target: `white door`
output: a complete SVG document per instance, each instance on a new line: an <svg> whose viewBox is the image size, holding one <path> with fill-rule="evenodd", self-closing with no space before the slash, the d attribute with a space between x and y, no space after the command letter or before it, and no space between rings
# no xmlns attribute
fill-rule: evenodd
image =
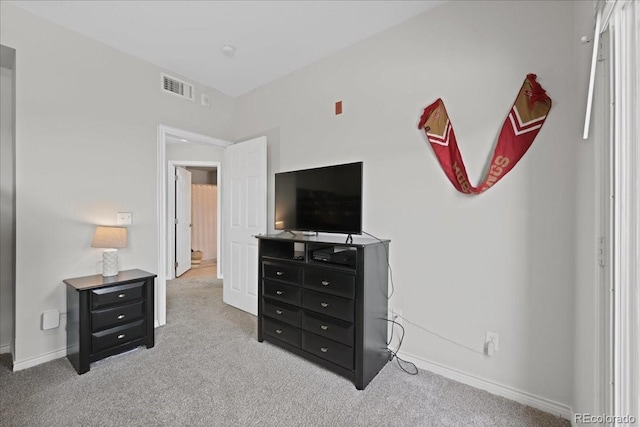
<svg viewBox="0 0 640 427"><path fill-rule="evenodd" d="M176 167L176 195L175 199L176 203L175 234L175 254L176 258L175 263L175 276L179 277L191 268L191 173L183 167Z"/></svg>
<svg viewBox="0 0 640 427"><path fill-rule="evenodd" d="M266 137L260 137L255 139L232 145L225 149L223 179L223 222L224 226L223 291L223 301L228 304L257 316L258 264L258 243L255 235L266 233L267 170Z"/></svg>

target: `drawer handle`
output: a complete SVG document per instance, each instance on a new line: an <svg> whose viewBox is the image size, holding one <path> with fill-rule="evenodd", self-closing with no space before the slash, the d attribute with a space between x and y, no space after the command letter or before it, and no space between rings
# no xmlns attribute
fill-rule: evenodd
<svg viewBox="0 0 640 427"><path fill-rule="evenodd" d="M125 293L122 293L118 295L118 298L124 298L125 297Z"/></svg>
<svg viewBox="0 0 640 427"><path fill-rule="evenodd" d="M122 339L126 336L123 334L121 334L117 336L117 339Z"/></svg>
<svg viewBox="0 0 640 427"><path fill-rule="evenodd" d="M321 302L320 305L324 308L328 307L329 305L329 304L325 302Z"/></svg>
<svg viewBox="0 0 640 427"><path fill-rule="evenodd" d="M321 352L326 353L328 350L328 348L326 347L322 347L320 348Z"/></svg>
<svg viewBox="0 0 640 427"><path fill-rule="evenodd" d="M276 331L274 331L278 334L281 334L283 331L280 329L276 329Z"/></svg>
<svg viewBox="0 0 640 427"><path fill-rule="evenodd" d="M277 276L281 276L285 273L281 271L277 271L276 274Z"/></svg>
<svg viewBox="0 0 640 427"><path fill-rule="evenodd" d="M327 286L331 283L328 281L323 281L320 283L324 286Z"/></svg>
<svg viewBox="0 0 640 427"><path fill-rule="evenodd" d="M284 312L282 310L276 310L276 314L280 315Z"/></svg>
<svg viewBox="0 0 640 427"><path fill-rule="evenodd" d="M120 320L125 318L125 314L121 314L117 316L117 319Z"/></svg>
<svg viewBox="0 0 640 427"><path fill-rule="evenodd" d="M277 290L276 293L278 295L282 295L283 293L283 291L279 290Z"/></svg>
<svg viewBox="0 0 640 427"><path fill-rule="evenodd" d="M325 325L321 325L320 327L321 329L326 331L328 328L329 327Z"/></svg>

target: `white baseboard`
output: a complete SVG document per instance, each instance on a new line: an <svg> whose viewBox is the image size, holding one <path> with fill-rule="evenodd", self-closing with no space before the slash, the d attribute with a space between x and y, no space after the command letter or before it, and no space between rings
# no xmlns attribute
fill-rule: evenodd
<svg viewBox="0 0 640 427"><path fill-rule="evenodd" d="M4 354L12 352L11 351L11 345L9 344L3 344L5 345L0 345L0 354Z"/></svg>
<svg viewBox="0 0 640 427"><path fill-rule="evenodd" d="M66 346L65 348L49 352L39 356L19 361L13 362L13 371L18 371L33 367L37 365L51 361L59 358L66 357L67 353Z"/></svg>
<svg viewBox="0 0 640 427"><path fill-rule="evenodd" d="M572 408L567 405L557 402L523 391L483 378L454 369L435 362L426 360L401 352L399 354L402 359L412 362L419 368L424 369L445 377L489 392L540 410L569 420L573 420L573 413Z"/></svg>

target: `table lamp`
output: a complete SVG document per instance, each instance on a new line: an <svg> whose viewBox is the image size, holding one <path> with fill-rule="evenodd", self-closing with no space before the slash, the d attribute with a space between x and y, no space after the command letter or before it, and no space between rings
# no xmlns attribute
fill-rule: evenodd
<svg viewBox="0 0 640 427"><path fill-rule="evenodd" d="M127 228L121 227L97 226L95 232L91 245L91 247L100 248L105 248L103 255L103 276L106 277L114 276L118 275L118 252L117 248L123 248L127 246Z"/></svg>

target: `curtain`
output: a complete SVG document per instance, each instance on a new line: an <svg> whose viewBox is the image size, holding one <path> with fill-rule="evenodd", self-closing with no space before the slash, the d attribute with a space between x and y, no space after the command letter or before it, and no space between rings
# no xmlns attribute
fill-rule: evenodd
<svg viewBox="0 0 640 427"><path fill-rule="evenodd" d="M192 250L197 250L202 251L202 260L217 259L217 186L206 184L192 184L192 210Z"/></svg>

